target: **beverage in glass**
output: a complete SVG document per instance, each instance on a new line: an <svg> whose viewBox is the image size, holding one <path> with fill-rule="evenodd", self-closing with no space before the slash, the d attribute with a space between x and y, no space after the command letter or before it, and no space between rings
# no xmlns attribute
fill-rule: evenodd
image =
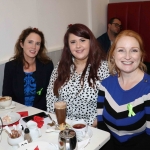
<svg viewBox="0 0 150 150"><path fill-rule="evenodd" d="M64 123L65 125L66 115L66 111L67 103L64 101L57 101L59 102L55 102L54 104L56 116L58 124L60 124Z"/></svg>

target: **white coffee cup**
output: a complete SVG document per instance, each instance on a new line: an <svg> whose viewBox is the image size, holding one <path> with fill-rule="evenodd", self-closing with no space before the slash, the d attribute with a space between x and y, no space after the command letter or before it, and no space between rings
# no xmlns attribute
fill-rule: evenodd
<svg viewBox="0 0 150 150"><path fill-rule="evenodd" d="M88 126L84 120L82 118L81 120L75 121L72 122L72 128L76 133L76 134L78 141L82 141L85 137L88 130Z"/></svg>
<svg viewBox="0 0 150 150"><path fill-rule="evenodd" d="M9 144L14 148L12 149L18 149L19 147L19 143L24 141L24 138L22 132L20 130L20 136L17 138L12 138L8 136L8 140L7 138Z"/></svg>
<svg viewBox="0 0 150 150"><path fill-rule="evenodd" d="M5 108L6 107L10 106L12 102L12 98L8 96L4 96L2 98L0 95L0 106Z"/></svg>

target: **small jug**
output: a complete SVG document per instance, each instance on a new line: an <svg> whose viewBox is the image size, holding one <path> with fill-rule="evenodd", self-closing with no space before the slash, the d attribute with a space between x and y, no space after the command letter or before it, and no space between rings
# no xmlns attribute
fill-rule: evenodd
<svg viewBox="0 0 150 150"><path fill-rule="evenodd" d="M77 150L77 146L78 148L77 144L77 140L75 131L71 129L66 129L62 131L60 131L58 139L58 142L59 150Z"/></svg>
<svg viewBox="0 0 150 150"><path fill-rule="evenodd" d="M31 140L34 140L41 136L41 132L40 128L37 127L37 123L31 120L26 123L28 124L26 124L29 129L31 138L33 139Z"/></svg>

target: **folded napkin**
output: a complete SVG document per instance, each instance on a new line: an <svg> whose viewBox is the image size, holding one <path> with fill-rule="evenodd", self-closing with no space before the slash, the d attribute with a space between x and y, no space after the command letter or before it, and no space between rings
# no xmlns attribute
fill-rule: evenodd
<svg viewBox="0 0 150 150"><path fill-rule="evenodd" d="M39 150L38 146L33 150Z"/></svg>
<svg viewBox="0 0 150 150"><path fill-rule="evenodd" d="M37 123L38 128L41 128L43 126L44 122L43 120L45 120L43 118L38 116L34 116L33 119L33 121Z"/></svg>
<svg viewBox="0 0 150 150"><path fill-rule="evenodd" d="M10 127L11 126L20 124L19 123L19 121L16 122L12 124L7 125Z"/></svg>
<svg viewBox="0 0 150 150"><path fill-rule="evenodd" d="M28 116L28 111L24 111L20 112L16 112L22 116L20 117L24 117Z"/></svg>
<svg viewBox="0 0 150 150"><path fill-rule="evenodd" d="M90 138L87 139L80 142L78 142L78 149L80 150L84 150L84 149L88 144L90 142Z"/></svg>

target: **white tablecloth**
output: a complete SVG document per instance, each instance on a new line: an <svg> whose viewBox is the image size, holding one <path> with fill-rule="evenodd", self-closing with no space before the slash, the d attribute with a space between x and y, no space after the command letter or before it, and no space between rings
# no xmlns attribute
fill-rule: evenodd
<svg viewBox="0 0 150 150"><path fill-rule="evenodd" d="M103 146L110 138L110 134L107 132L97 129L98 128L88 127L92 130L93 134L90 140L90 142L85 148L85 150L97 150ZM27 111L29 115L35 114L41 112L42 110L37 109L33 107L27 107L24 105L17 103L16 102L16 107L14 109L4 110L0 110L0 114L4 114L10 111L16 112ZM47 133L45 131L47 127L47 126L46 124L41 128L42 132L42 136L35 141L45 141L50 142L56 144L57 144L58 140L58 134L60 134L55 132ZM1 137L2 135L2 138L0 144L0 150L13 150L13 148L8 144L7 139L7 135L3 130ZM52 118L55 119L55 115L53 114L51 114ZM24 120L23 122L21 118L20 122L25 125Z"/></svg>

